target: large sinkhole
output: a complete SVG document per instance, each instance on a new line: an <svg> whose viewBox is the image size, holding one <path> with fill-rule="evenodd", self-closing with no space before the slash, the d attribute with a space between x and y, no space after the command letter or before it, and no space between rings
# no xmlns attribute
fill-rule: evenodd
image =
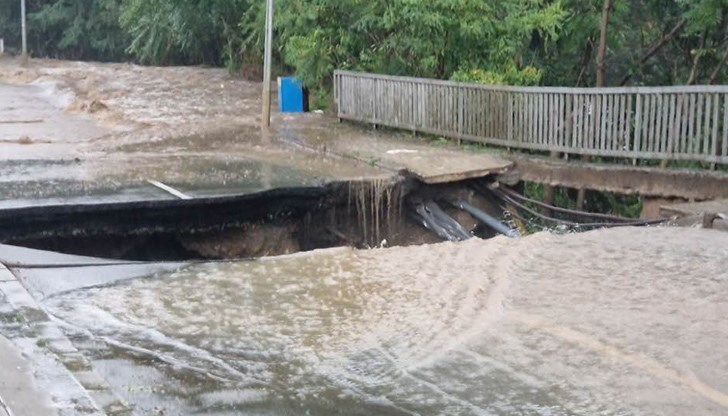
<svg viewBox="0 0 728 416"><path fill-rule="evenodd" d="M395 179L339 182L315 187L280 188L252 194L185 200L168 200L102 204L45 206L0 210L0 243L70 254L125 260L146 261L210 260L271 256L338 246L350 246L361 248L434 243L445 240L460 240L475 236L487 238L496 234L496 230L482 223L483 215L499 220L504 213L499 204L485 193L477 192L476 180L436 185L427 185L410 178L399 177Z"/></svg>

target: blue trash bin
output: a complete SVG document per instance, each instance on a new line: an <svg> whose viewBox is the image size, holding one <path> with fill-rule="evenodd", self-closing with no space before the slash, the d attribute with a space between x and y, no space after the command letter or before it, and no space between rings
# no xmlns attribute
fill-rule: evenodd
<svg viewBox="0 0 728 416"><path fill-rule="evenodd" d="M279 112L284 113L301 113L306 111L306 92L302 85L301 81L295 77L278 77Z"/></svg>

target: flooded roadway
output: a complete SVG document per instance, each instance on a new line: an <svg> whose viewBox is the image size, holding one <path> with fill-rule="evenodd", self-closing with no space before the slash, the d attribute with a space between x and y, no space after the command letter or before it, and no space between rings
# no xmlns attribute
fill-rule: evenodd
<svg viewBox="0 0 728 416"><path fill-rule="evenodd" d="M516 241L501 238L426 246L359 251L336 249L261 260L200 264L100 288L67 291L46 297L42 303L117 394L134 407L135 414L277 414L672 415L720 415L728 413L728 234L696 229L645 228L611 230L561 236L539 234ZM158 190L139 186L148 179L161 180L190 194L237 192L340 178L383 175L375 152L400 151L404 148L351 147L352 131L328 122L304 129L307 143L296 142L297 131L283 131L283 142L260 135L255 117L260 93L258 84L232 79L222 70L33 61L30 69L0 65L0 78L9 83L37 81L34 85L1 86L0 106L8 117L0 133L0 206L162 197ZM364 164L290 150L287 143L349 154ZM97 268L84 268L89 280L103 281L113 273ZM32 132L53 118L53 123L76 123L69 127ZM49 101L48 88L71 93L60 102ZM14 114L21 103L33 111ZM346 138L332 147L331 136Z"/></svg>
<svg viewBox="0 0 728 416"><path fill-rule="evenodd" d="M719 415L728 412L728 303L728 234L697 229L627 228L561 236L542 233L519 240L501 238L415 247L360 251L337 249L253 261L201 264L109 287L67 292L44 299L44 305L65 324L77 344L122 398L135 405L137 414L388 414L559 415L582 414L615 415Z"/></svg>
<svg viewBox="0 0 728 416"><path fill-rule="evenodd" d="M200 197L251 193L279 187L317 185L334 180L345 179L390 177L393 171L379 169L368 164L342 160L288 146L275 136L261 134L258 125L240 124L230 118L223 122L197 120L193 123L170 128L162 123L152 126L130 128L129 120L108 126L109 111L105 104L100 111L106 115L91 117L88 113L69 110L68 104L75 99L74 94L60 90L56 80L39 80L31 84L17 85L0 83L0 208L37 205L114 202L174 198L169 194L152 186L147 181L161 181L190 195ZM167 123L179 122L172 115L163 113Z"/></svg>
<svg viewBox="0 0 728 416"><path fill-rule="evenodd" d="M26 67L11 59L0 59L0 207L66 203L87 203L158 199L171 196L147 184L148 180L163 182L191 196L227 195L253 192L282 186L314 185L335 180L389 178L404 169L429 183L461 179L502 171L513 163L493 155L439 147L386 133L381 134L338 122L335 118L313 114L303 115L274 114L273 131L262 133L258 121L262 84L234 78L224 69L189 67L156 68L124 64L106 64L32 59Z"/></svg>

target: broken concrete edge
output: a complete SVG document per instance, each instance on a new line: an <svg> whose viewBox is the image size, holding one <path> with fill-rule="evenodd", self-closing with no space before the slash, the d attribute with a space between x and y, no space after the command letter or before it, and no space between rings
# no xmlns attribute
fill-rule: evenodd
<svg viewBox="0 0 728 416"><path fill-rule="evenodd" d="M662 206L660 209L660 214L667 218L671 218L669 225L689 227L697 227L707 229L711 229L723 231L728 231L728 215L722 213L708 212L697 212L680 208L673 206Z"/></svg>
<svg viewBox="0 0 728 416"><path fill-rule="evenodd" d="M104 234L129 232L127 225L146 219L151 231L177 230L180 223L189 225L199 231L214 228L223 220L229 224L233 224L265 218L271 210L306 211L319 207L335 188L349 183L345 181L332 181L319 186L292 187L278 188L246 194L199 198L188 200L169 200L135 201L99 204L65 204L5 209L0 211L0 240L9 241L20 235L24 238L50 236L56 233L72 233L78 228L78 224L93 220L104 226L97 227ZM160 217L158 212L166 210L167 215ZM94 217L90 218L90 213L94 213Z"/></svg>
<svg viewBox="0 0 728 416"><path fill-rule="evenodd" d="M438 184L461 181L471 179L503 174L512 169L514 163L508 160L504 159L502 165L492 168L487 168L434 175L429 175L423 174L394 161L375 155L363 155L358 152L338 151L330 149L324 145L320 146L312 145L302 140L297 140L286 142L304 150L341 159L353 160L357 162L373 166L389 172L393 181L398 177L406 179L414 179L426 184ZM454 147L451 151L461 151ZM464 156L469 153L463 151ZM383 177L387 177L384 173Z"/></svg>
<svg viewBox="0 0 728 416"><path fill-rule="evenodd" d="M104 415L123 416L132 414L131 408L116 396L103 378L94 372L90 363L77 349L42 306L37 302L21 282L4 264L0 263L0 296L7 301L0 316L0 334L8 339L29 361L33 368L33 375L42 391L49 393L54 410L60 415Z"/></svg>
<svg viewBox="0 0 728 416"><path fill-rule="evenodd" d="M510 165L493 169L481 169L465 171L456 173L425 177L415 172L403 171L405 173L424 183L431 185L458 182L473 179L483 178L495 175L498 178L503 177L504 180L507 179L507 174L513 164Z"/></svg>
<svg viewBox="0 0 728 416"><path fill-rule="evenodd" d="M338 152L330 149L325 146L315 146L300 140L295 141L288 141L289 144L297 147L303 150L317 154L322 154L331 157L335 157L340 159L351 160L376 167L388 172L382 176L390 175L395 177L407 171L399 165L379 158L368 159L359 155L359 154L348 152Z"/></svg>
<svg viewBox="0 0 728 416"><path fill-rule="evenodd" d="M546 157L532 156L527 157L512 155L508 157L513 161L522 181L534 182L548 185L579 189L588 189L625 195L639 195L649 197L676 197L695 200L707 200L728 197L728 173L722 172L685 169L670 169L589 163L577 161L564 161Z"/></svg>
<svg viewBox="0 0 728 416"><path fill-rule="evenodd" d="M108 265L131 264L136 264L136 262L102 259L94 257L73 255L47 251L18 246L4 244L0 243L0 263L5 265L8 269L19 268L32 268L37 267L52 268Z"/></svg>

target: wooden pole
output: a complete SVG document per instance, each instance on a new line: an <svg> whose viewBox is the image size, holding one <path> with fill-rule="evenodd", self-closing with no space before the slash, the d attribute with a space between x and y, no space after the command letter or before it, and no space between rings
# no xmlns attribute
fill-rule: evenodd
<svg viewBox="0 0 728 416"><path fill-rule="evenodd" d="M273 0L267 0L266 21L265 43L264 62L263 100L262 117L262 124L264 128L269 128L271 124L271 94L272 48L273 24Z"/></svg>
<svg viewBox="0 0 728 416"><path fill-rule="evenodd" d="M21 0L21 18L22 40L22 55L24 58L27 57L27 37L26 14L26 0Z"/></svg>

